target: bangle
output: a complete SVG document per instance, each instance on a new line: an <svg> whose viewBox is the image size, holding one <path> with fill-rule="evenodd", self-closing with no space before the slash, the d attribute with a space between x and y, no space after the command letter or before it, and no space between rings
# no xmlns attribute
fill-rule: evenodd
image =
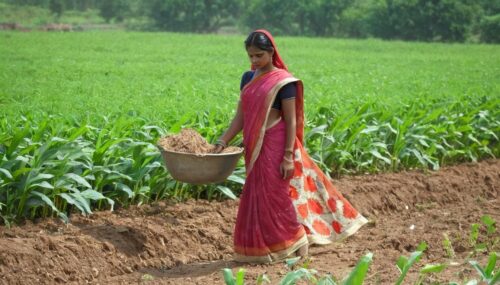
<svg viewBox="0 0 500 285"><path fill-rule="evenodd" d="M216 145L219 145L225 148L227 147L227 145L222 139L218 139L216 142Z"/></svg>
<svg viewBox="0 0 500 285"><path fill-rule="evenodd" d="M288 158L287 159L284 155L283 160L284 160L288 162L291 162L292 164L293 160Z"/></svg>
<svg viewBox="0 0 500 285"><path fill-rule="evenodd" d="M293 154L293 149L285 149L285 153L287 153L288 152Z"/></svg>

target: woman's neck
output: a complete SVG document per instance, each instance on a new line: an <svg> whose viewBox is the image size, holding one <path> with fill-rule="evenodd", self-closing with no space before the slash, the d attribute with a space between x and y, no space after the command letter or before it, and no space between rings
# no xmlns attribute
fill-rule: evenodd
<svg viewBox="0 0 500 285"><path fill-rule="evenodd" d="M258 69L257 69L254 71L258 74L261 74L266 73L273 70L278 69L272 65L271 65Z"/></svg>

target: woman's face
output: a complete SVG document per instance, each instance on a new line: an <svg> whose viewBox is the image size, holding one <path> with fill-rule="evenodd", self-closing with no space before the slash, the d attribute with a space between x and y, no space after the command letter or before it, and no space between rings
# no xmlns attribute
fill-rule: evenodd
<svg viewBox="0 0 500 285"><path fill-rule="evenodd" d="M261 69L265 67L272 67L272 61L273 51L269 51L263 50L253 46L249 46L247 49L247 53L249 57L251 64L257 69Z"/></svg>

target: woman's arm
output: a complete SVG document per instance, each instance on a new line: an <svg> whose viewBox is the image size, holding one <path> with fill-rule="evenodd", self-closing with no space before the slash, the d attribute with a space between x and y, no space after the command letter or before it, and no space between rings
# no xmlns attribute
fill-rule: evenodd
<svg viewBox="0 0 500 285"><path fill-rule="evenodd" d="M289 179L293 174L294 169L293 160L293 152L296 135L296 113L295 98L288 99L282 100L282 107L283 117L285 122L286 130L285 151L282 163L281 162L280 169L282 176L283 174L283 179Z"/></svg>
<svg viewBox="0 0 500 285"><path fill-rule="evenodd" d="M237 108L236 113L229 127L226 131L218 140L221 144L217 145L214 151L214 152L218 153L242 130L243 126L243 116L242 112L241 101L239 101L238 104Z"/></svg>

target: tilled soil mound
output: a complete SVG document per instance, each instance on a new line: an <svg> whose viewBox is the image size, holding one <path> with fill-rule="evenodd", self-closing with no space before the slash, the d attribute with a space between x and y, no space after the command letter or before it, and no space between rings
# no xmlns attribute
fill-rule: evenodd
<svg viewBox="0 0 500 285"><path fill-rule="evenodd" d="M158 145L162 147L163 149L171 151L187 153L196 154L207 154L214 153L215 145L209 144L199 133L192 129L182 129L180 133L178 134L164 137L159 140ZM228 146L222 150L222 153L232 153L241 151L241 148L233 146Z"/></svg>
<svg viewBox="0 0 500 285"><path fill-rule="evenodd" d="M276 285L288 270L282 264L266 265L245 265L232 262L232 233L238 205L237 201L214 202L200 201L190 201L177 204L162 202L109 212L98 212L88 217L71 215L71 224L66 225L55 219L48 219L11 228L0 227L0 284L51 284L55 283L96 284L224 284L221 269L245 267L248 284L254 284L258 274L266 272ZM321 275L331 273L338 278L345 276L365 253L372 252L374 256L365 284L394 284L400 273L394 264L400 255L409 255L421 241L426 241L429 246L422 259L411 271L404 284L413 284L422 265L429 263L452 263L445 271L428 279L428 283L435 281L462 281L478 277L474 269L465 262L471 249L468 243L471 223L480 223L480 217L487 214L498 222L500 218L500 160L490 160L475 164L466 164L444 168L437 172L416 171L365 176L345 177L335 181L338 188L370 222L343 243L311 248L312 261L310 267L318 270ZM443 247L443 234L447 234L454 246L455 256L451 258ZM473 257L484 264L487 256L479 254Z"/></svg>

